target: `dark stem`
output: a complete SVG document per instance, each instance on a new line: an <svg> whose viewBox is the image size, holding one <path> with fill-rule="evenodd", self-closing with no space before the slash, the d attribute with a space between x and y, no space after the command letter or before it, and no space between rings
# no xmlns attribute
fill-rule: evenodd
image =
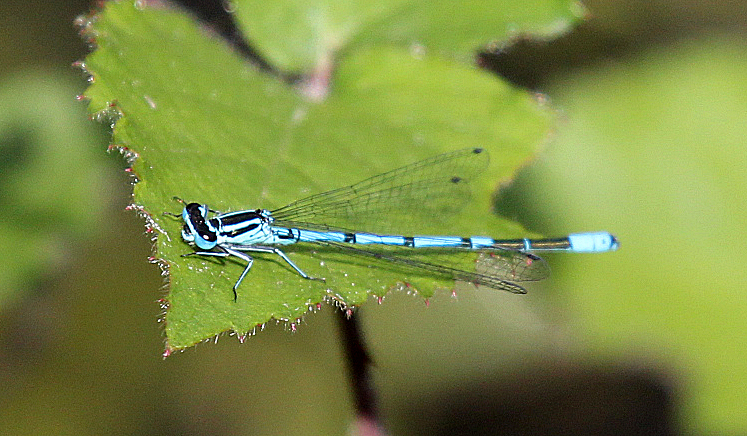
<svg viewBox="0 0 747 436"><path fill-rule="evenodd" d="M246 40L234 19L233 15L226 10L226 1L214 0L207 1L201 0L172 0L176 3L190 11L203 23L209 26L222 38L230 44L237 52L250 61L262 71L275 76L288 83L293 84L299 80L298 75L281 71L272 64Z"/></svg>
<svg viewBox="0 0 747 436"><path fill-rule="evenodd" d="M371 370L372 361L366 349L356 316L352 311L338 310L338 317L344 350L344 356L347 362L356 410L358 417L379 426L379 420L376 394L372 383Z"/></svg>

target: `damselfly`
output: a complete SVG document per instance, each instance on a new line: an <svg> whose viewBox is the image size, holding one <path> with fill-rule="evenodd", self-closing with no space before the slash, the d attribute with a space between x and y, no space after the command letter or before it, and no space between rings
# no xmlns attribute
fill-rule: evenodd
<svg viewBox="0 0 747 436"><path fill-rule="evenodd" d="M181 216L184 221L182 236L185 241L196 246L196 251L184 255L235 257L246 262L246 266L233 287L235 301L237 297L236 290L251 268L254 260L248 253L271 253L277 255L303 278L325 281L307 274L278 247L291 244L305 243L397 264L439 276L516 293L526 293L525 289L514 282L542 280L550 273L546 263L532 252L544 251L599 252L616 250L619 242L607 232L581 233L553 239L512 239L498 240L482 236L463 237L451 236L405 236L405 229L412 228L412 213L435 220L458 213L469 198L468 183L486 168L489 160L487 150L480 148L470 148L441 155L375 176L350 186L307 197L275 210L258 209L221 213L199 203L186 203ZM447 256L434 256L433 260L420 260L391 251L379 251L361 247L372 245L400 247L404 250L421 249L441 253L478 252L486 263L472 271L450 264Z"/></svg>

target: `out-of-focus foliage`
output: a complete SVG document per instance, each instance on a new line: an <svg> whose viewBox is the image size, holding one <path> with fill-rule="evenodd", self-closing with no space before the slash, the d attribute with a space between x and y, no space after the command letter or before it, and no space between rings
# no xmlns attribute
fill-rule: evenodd
<svg viewBox="0 0 747 436"><path fill-rule="evenodd" d="M80 237L96 234L103 183L103 149L95 147L104 143L101 135L86 118L84 109L74 99L74 85L56 75L35 71L6 78L0 88L0 216L0 262L3 272L0 276L0 308L14 301L35 285L39 274L49 269L51 265L64 265L64 245Z"/></svg>
<svg viewBox="0 0 747 436"><path fill-rule="evenodd" d="M747 233L747 42L725 37L679 43L671 48L651 50L623 63L567 76L555 83L551 92L566 115L556 142L518 182L521 191L519 215L534 216L532 226L548 232L600 228L612 229L623 243L614 257L553 258L557 280L552 292L555 307L587 355L602 359L638 357L676 368L681 422L696 433L739 433L747 429L747 415L742 398L747 388L747 250L744 243Z"/></svg>

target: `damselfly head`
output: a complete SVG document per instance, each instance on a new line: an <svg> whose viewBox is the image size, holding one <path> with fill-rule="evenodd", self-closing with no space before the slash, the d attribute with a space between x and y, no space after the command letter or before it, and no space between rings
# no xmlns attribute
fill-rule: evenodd
<svg viewBox="0 0 747 436"><path fill-rule="evenodd" d="M207 250L212 249L217 243L217 233L213 227L209 225L206 219L209 209L207 205L203 205L196 203L188 203L184 209L182 215L185 224L182 230L182 237L187 242L194 242L199 248Z"/></svg>

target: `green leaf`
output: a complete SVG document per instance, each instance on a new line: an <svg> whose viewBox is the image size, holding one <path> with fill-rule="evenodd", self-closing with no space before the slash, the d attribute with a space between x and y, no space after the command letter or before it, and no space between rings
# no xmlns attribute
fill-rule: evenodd
<svg viewBox="0 0 747 436"><path fill-rule="evenodd" d="M371 295L381 296L400 283L410 283L426 298L438 287L451 288L450 282L363 261L292 245L285 250L291 259L312 275L328 278L326 283L302 279L275 255L257 255L251 272L238 291L238 301L234 303L231 289L244 267L240 261L180 256L193 250L180 238L181 221L162 213L178 213L182 206L172 196L207 204L220 212L258 207L272 209L314 193L354 183L364 178L450 150L476 146L486 147L493 157L486 176L473 186L473 203L449 228L448 233L517 236L524 233L518 224L491 216L491 195L500 181L509 180L516 168L532 156L546 136L553 116L530 95L514 88L483 71L436 56L414 56L405 48L377 45L351 52L337 61L331 94L322 102L307 102L293 89L255 70L227 46L207 35L189 17L172 10L136 9L130 2L107 3L105 11L85 31L99 46L85 61L95 81L86 93L93 111L110 112L113 101L120 116L114 131L114 142L139 154L133 168L140 181L135 187L135 204L148 214L158 232L158 255L170 272L166 332L170 349L185 348L227 330L243 334L273 319L294 321L329 297L349 307L363 303ZM424 221L421 232L444 233L444 229ZM285 22L283 28L291 30L296 22Z"/></svg>
<svg viewBox="0 0 747 436"><path fill-rule="evenodd" d="M353 53L373 45L389 44L405 49L414 46L421 50L433 51L451 57L470 59L476 51L490 43L503 42L521 33L531 32L537 36L549 37L567 31L584 12L579 3L563 0L501 1L481 0L461 1L443 0L427 2L409 0L382 0L353 2L341 0L268 2L251 0L243 2L232 2L236 16L246 35L272 63L286 70L309 70L336 52Z"/></svg>

